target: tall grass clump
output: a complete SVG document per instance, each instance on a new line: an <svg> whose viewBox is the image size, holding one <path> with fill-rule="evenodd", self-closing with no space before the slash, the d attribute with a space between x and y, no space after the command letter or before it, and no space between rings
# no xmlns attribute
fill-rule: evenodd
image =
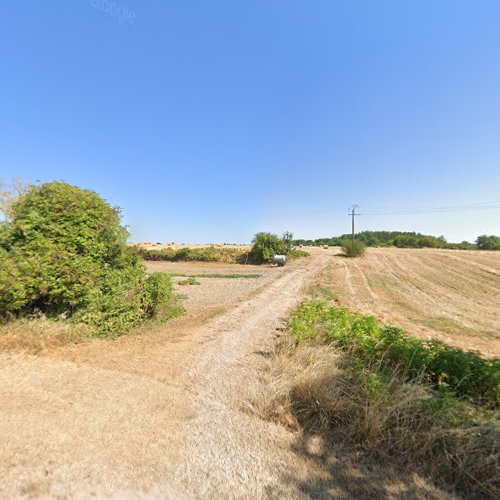
<svg viewBox="0 0 500 500"><path fill-rule="evenodd" d="M120 223L120 211L107 203L94 192L59 182L53 182L30 187L9 204L7 219L0 225L0 253L2 260L0 275L0 317L5 320L42 314L49 318L65 317L74 322L81 322L92 326L95 335L115 335L123 333L147 319L170 316L166 310L176 311L169 276L147 276L136 253L126 246L127 231Z"/></svg>
<svg viewBox="0 0 500 500"><path fill-rule="evenodd" d="M344 308L333 307L320 300L304 300L288 320L291 343L275 356L279 372L268 386L271 393L265 396L264 414L288 423L293 419L300 428L328 436L336 446L381 464L389 464L430 477L438 485L465 497L498 498L500 491L500 441L499 408L500 363L498 359L485 360L475 352L466 352L436 341L426 341L411 337L398 328L382 326L372 317L353 313Z"/></svg>
<svg viewBox="0 0 500 500"><path fill-rule="evenodd" d="M361 257L365 255L366 249L366 245L363 241L357 240L349 240L345 239L347 240L342 240L341 244L341 248L343 253L346 257Z"/></svg>

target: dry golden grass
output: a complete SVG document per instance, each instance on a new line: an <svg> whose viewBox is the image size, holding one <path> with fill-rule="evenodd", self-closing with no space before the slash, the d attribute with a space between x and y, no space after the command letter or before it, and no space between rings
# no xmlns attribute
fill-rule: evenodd
<svg viewBox="0 0 500 500"><path fill-rule="evenodd" d="M432 409L422 410L430 399L430 391L418 381L404 383L396 376L387 382L380 394L372 387L364 385L358 374L350 368L349 358L336 352L328 346L311 343L297 346L288 336L280 344L275 354L271 356L261 384L249 389L247 408L262 418L276 421L305 436L318 436L322 443L323 455L332 454L354 462L372 471L376 483L378 474L387 473L390 478L384 490L390 485L395 493L412 490L410 477L413 472L420 482L430 488L427 493L429 498L448 497L448 491L484 498L494 498L500 496L500 475L497 470L500 463L500 428L494 424L485 424L472 427L462 426L452 429L443 419L444 414ZM349 490L354 494L363 493L351 485ZM370 491L374 498L378 497L375 488ZM329 446L334 449L327 452Z"/></svg>
<svg viewBox="0 0 500 500"><path fill-rule="evenodd" d="M48 319L44 316L31 319L25 319L13 320L0 325L0 350L13 350L36 354L71 344L75 344L90 340L91 330L88 326L82 324L74 325L63 320L57 321Z"/></svg>
<svg viewBox="0 0 500 500"><path fill-rule="evenodd" d="M165 243L166 244L151 242L141 242L133 244L129 244L129 246L138 246L136 247L152 250L177 250L185 248L196 249L210 248L227 249L246 251L250 251L252 245L225 244L216 243L208 244L187 244Z"/></svg>

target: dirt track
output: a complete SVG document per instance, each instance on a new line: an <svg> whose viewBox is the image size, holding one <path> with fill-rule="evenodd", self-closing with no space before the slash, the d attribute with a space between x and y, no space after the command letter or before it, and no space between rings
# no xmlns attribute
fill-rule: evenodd
<svg viewBox="0 0 500 500"><path fill-rule="evenodd" d="M16 495L50 495L129 494L208 496L262 496L271 491L298 496L294 486L283 480L283 475L305 476L306 466L289 451L294 436L280 427L262 421L241 411L243 388L258 377L258 369L281 324L280 318L297 302L305 278L324 264L326 257L320 256L303 265L284 268L282 275L245 301L199 326L189 328L186 318L181 318L150 333L122 338L114 342L95 342L61 350L48 357L4 353L0 354L0 428L2 437L0 494L5 497Z"/></svg>

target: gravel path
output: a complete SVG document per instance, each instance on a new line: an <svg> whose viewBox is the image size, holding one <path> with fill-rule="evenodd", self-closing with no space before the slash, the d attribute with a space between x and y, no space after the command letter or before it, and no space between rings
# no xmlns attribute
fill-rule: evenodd
<svg viewBox="0 0 500 500"><path fill-rule="evenodd" d="M184 281L186 277L173 277L174 290L181 296L183 305L187 310L199 312L204 308L225 307L240 300L245 299L248 295L269 284L280 276L301 263L294 262L286 268L282 268L267 266L252 266L204 263L176 262L146 262L146 268L148 272L164 272L172 274L184 274L188 275L209 274L232 275L236 274L247 275L260 275L255 278L215 278L195 277L199 285L180 285L179 282Z"/></svg>

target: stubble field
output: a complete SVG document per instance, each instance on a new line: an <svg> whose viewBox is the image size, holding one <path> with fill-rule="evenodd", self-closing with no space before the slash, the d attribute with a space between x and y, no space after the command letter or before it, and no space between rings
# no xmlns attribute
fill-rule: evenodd
<svg viewBox="0 0 500 500"><path fill-rule="evenodd" d="M338 254L333 256L327 267L318 274L316 282L331 298L353 310L376 316L380 321L401 326L411 333L426 338L439 338L453 345L466 349L476 349L488 357L500 355L500 252L487 252L420 249L369 248L365 257L360 259L347 259Z"/></svg>

